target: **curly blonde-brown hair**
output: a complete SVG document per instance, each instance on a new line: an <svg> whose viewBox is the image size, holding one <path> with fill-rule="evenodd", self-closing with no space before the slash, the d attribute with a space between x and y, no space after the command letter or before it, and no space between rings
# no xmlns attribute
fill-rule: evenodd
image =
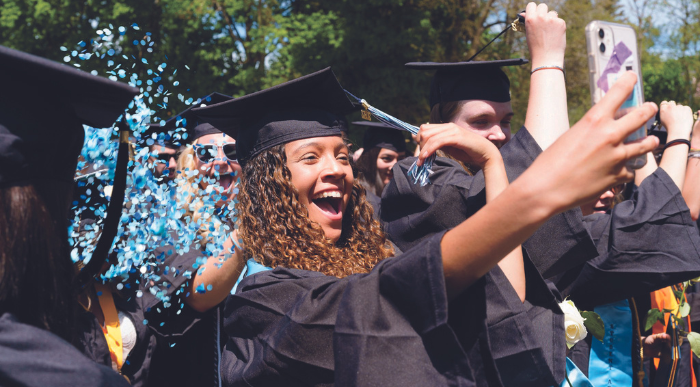
<svg viewBox="0 0 700 387"><path fill-rule="evenodd" d="M315 271L341 278L352 274L369 272L380 260L392 256L394 252L379 224L373 217L373 211L365 196L365 191L357 179L353 183L352 195L343 218L341 237L335 244L326 237L320 225L308 218L308 209L299 200L298 192L291 182L291 173L288 168L283 144L262 152L249 161L244 168L237 207L240 221L239 235L248 254L264 265L270 267L282 267Z"/></svg>

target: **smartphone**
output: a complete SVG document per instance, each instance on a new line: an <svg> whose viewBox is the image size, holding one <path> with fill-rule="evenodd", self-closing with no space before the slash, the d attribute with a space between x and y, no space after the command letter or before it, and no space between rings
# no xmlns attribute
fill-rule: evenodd
<svg viewBox="0 0 700 387"><path fill-rule="evenodd" d="M635 29L627 25L594 20L587 25L585 31L587 46L590 90L592 104L599 102L605 94L621 75L628 71L635 71L638 81L629 97L623 104L616 114L616 118L621 117L644 103L644 98L642 84L642 76ZM642 126L628 137L624 142L631 142L646 137L647 130L646 126ZM632 169L642 168L646 163L646 156L642 155L628 161L627 166Z"/></svg>

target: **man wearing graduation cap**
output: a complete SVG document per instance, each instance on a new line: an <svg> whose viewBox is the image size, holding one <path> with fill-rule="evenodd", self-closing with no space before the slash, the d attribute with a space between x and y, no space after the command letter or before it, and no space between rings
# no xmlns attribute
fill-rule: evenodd
<svg viewBox="0 0 700 387"><path fill-rule="evenodd" d="M0 46L0 199L4 208L0 213L0 384L31 386L127 386L125 380L109 368L98 365L85 357L66 341L74 338L74 313L77 307L73 286L74 268L69 255L67 229L69 208L78 156L83 145L84 133L83 124L95 127L110 127L121 114L138 91L132 87L88 74L62 64Z"/></svg>
<svg viewBox="0 0 700 387"><path fill-rule="evenodd" d="M176 139L174 134L170 133L168 129L158 124L150 124L148 128L142 135L142 146L146 146L149 148L150 156L147 161L152 167L153 176L160 181L166 182L175 179L176 175L178 152L180 148L180 142Z"/></svg>
<svg viewBox="0 0 700 387"><path fill-rule="evenodd" d="M547 5L530 3L527 8L525 19L527 39L532 59L529 103L524 127L511 139L510 123L513 113L510 102L509 79L500 67L527 64L528 60L474 61L451 63L409 63L405 67L421 70L436 70L430 90L431 124L422 125L418 140L436 142L442 138L448 154L460 161L461 154L450 151L449 138L459 138L466 131L482 135L501 149L509 180L513 180L522 174L555 139L569 128L563 68L566 27L554 12L547 12ZM563 380L565 353L563 330L563 316L548 285L542 279L558 274L597 255L594 245L586 230L579 209L573 209L551 218L523 244L525 258L514 256L506 258L486 276L487 288L487 314L493 352L504 385L520 386L557 384ZM395 180L389 184L382 198L382 217L391 240L404 251L437 232L454 227L482 206L484 182L482 171L472 177L454 160L438 159L431 177L432 185L423 187L410 184L407 173L414 159L409 157L395 167ZM521 330L523 341L513 342L507 339L507 331ZM420 151L429 153L435 151L435 146Z"/></svg>

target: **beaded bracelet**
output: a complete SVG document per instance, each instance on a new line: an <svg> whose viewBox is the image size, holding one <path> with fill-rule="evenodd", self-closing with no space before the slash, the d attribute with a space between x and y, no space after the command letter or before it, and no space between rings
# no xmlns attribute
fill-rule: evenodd
<svg viewBox="0 0 700 387"><path fill-rule="evenodd" d="M556 69L562 71L562 72L565 76L565 71L563 67L556 65L549 65L545 66L541 66L536 68L531 71L531 75L540 70L551 69Z"/></svg>
<svg viewBox="0 0 700 387"><path fill-rule="evenodd" d="M686 144L690 149L690 141L685 139L676 139L666 143L664 147L664 151L668 148L675 145L682 144Z"/></svg>

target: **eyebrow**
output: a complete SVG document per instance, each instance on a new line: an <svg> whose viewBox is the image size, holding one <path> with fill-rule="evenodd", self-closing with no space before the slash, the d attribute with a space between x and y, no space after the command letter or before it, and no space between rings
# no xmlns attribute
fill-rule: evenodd
<svg viewBox="0 0 700 387"><path fill-rule="evenodd" d="M320 148L320 144L316 142L306 142L295 148L295 149L290 153L295 154L304 149L307 148L313 147Z"/></svg>
<svg viewBox="0 0 700 387"><path fill-rule="evenodd" d="M312 147L318 148L322 148L321 144L317 142L311 141L313 142L308 142L303 144L292 150L291 155L295 154L304 149ZM336 150L339 149L349 149L349 148L344 142L340 142L336 148Z"/></svg>
<svg viewBox="0 0 700 387"><path fill-rule="evenodd" d="M485 112L471 117L468 119L472 120L477 119L491 117L496 115L489 112ZM509 112L502 118L511 118L514 116L514 112Z"/></svg>

